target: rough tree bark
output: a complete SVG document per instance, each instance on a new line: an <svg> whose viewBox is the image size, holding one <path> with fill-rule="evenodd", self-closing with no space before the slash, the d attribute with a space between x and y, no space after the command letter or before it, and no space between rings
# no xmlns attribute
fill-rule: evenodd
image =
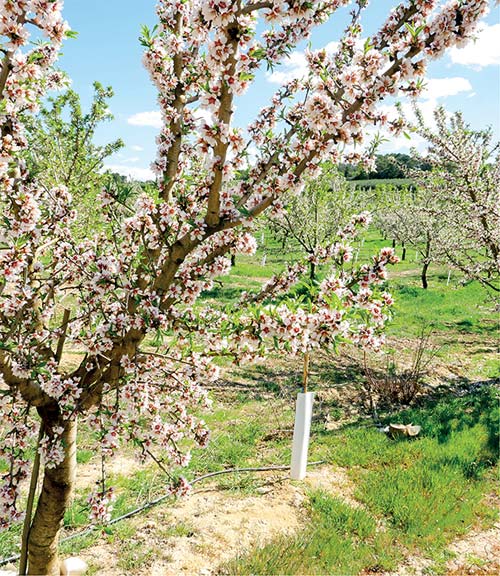
<svg viewBox="0 0 500 576"><path fill-rule="evenodd" d="M422 268L421 277L422 285L423 289L428 289L427 273L429 265L429 261L425 261Z"/></svg>
<svg viewBox="0 0 500 576"><path fill-rule="evenodd" d="M309 276L311 281L314 282L316 279L316 264L313 262L309 262Z"/></svg>
<svg viewBox="0 0 500 576"><path fill-rule="evenodd" d="M76 450L77 420L59 423L64 429L62 436L65 458L56 468L45 468L43 485L30 532L28 548L29 554L29 560L28 575L35 575L60 576L60 562L58 552L59 533L62 527L65 511L70 504L76 473ZM41 414L46 426L49 421L52 426L58 420L58 416L48 411Z"/></svg>

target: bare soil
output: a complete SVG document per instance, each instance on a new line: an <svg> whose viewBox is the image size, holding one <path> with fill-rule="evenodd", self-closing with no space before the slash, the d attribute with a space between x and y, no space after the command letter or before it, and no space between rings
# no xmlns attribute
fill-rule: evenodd
<svg viewBox="0 0 500 576"><path fill-rule="evenodd" d="M160 506L133 520L133 540L139 544L137 557L124 558L123 550L131 541L106 542L103 538L99 544L83 552L79 555L100 574L108 576L143 576L208 575L213 574L221 563L243 553L255 544L262 544L280 534L293 534L307 521L303 505L308 490L312 488L327 489L351 505L358 505L352 495L353 487L344 470L329 465L310 469L307 479L300 484L289 481L286 474L266 473L262 475L262 486L257 489L259 495L244 496L221 491L211 487L196 491L189 497L179 501L172 507ZM141 566L135 565L139 557L147 557L147 561Z"/></svg>
<svg viewBox="0 0 500 576"><path fill-rule="evenodd" d="M208 486L171 506L163 505L130 520L132 537L109 539L103 536L97 545L79 553L96 574L107 576L209 576L215 574L221 563L244 553L256 544L260 546L280 534L292 534L300 530L307 520L304 504L309 489L323 489L346 501L351 506L360 507L354 496L354 487L344 469L328 465L309 468L307 477L302 483L291 482L285 473L264 473L259 476L261 483L256 495L245 495L220 490L214 486ZM500 523L486 531L475 531L453 543L448 549L454 556L446 565L447 576L491 575L500 573ZM383 576L425 576L433 562L420 556L409 556L396 572L383 574Z"/></svg>

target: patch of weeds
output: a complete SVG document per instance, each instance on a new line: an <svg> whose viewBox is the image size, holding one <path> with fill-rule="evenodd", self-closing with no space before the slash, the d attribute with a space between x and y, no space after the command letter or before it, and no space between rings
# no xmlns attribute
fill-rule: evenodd
<svg viewBox="0 0 500 576"><path fill-rule="evenodd" d="M77 554L81 551L90 547L96 544L100 537L100 532L97 530L95 530L83 536L72 539L66 542L61 543L60 548L60 552L62 556L73 556Z"/></svg>
<svg viewBox="0 0 500 576"><path fill-rule="evenodd" d="M398 532L405 545L431 550L440 550L454 537L464 532L481 518L486 518L488 513L482 501L485 493L491 488L491 470L498 458L498 404L496 391L486 388L463 397L442 399L423 409L413 409L402 412L397 420L406 423L411 422L422 426L421 437L413 441L393 441L375 431L366 431L362 445L359 431L352 431L351 436L355 441L350 450L344 448L340 458L364 467L355 496L378 515L384 516ZM372 451L372 459L368 458L367 450Z"/></svg>
<svg viewBox="0 0 500 576"><path fill-rule="evenodd" d="M219 477L217 485L218 490L225 491L235 495L245 496L258 494L258 490L262 485L261 479L250 473L244 473L238 474L237 473Z"/></svg>
<svg viewBox="0 0 500 576"><path fill-rule="evenodd" d="M331 420L336 421L340 420L342 418L343 414L343 410L339 407L333 407L328 410L328 414Z"/></svg>
<svg viewBox="0 0 500 576"><path fill-rule="evenodd" d="M394 569L401 557L390 532L377 532L375 519L366 511L353 508L324 492L319 491L311 494L309 504L310 523L305 530L294 536L281 536L263 547L253 549L248 553L222 566L219 570L220 575L273 574L356 574L363 570L367 572L389 570Z"/></svg>
<svg viewBox="0 0 500 576"><path fill-rule="evenodd" d="M185 537L189 538L195 536L195 531L192 525L182 521L177 523L161 529L160 532L161 537L165 538L178 537Z"/></svg>
<svg viewBox="0 0 500 576"><path fill-rule="evenodd" d="M208 472L217 471L226 468L239 467L247 465L250 459L255 456L256 451L255 447L262 437L265 431L265 424L256 418L252 418L251 420L247 421L234 422L234 425L228 430L220 431L211 441L207 449L199 450L194 450L192 462L190 468L198 474Z"/></svg>
<svg viewBox="0 0 500 576"><path fill-rule="evenodd" d="M88 568L86 572L86 576L94 576L98 575L100 571L100 567L92 563L89 563Z"/></svg>
<svg viewBox="0 0 500 576"><path fill-rule="evenodd" d="M95 451L84 449L79 449L77 452L77 463L80 464L84 464L88 463L95 454Z"/></svg>
<svg viewBox="0 0 500 576"><path fill-rule="evenodd" d="M468 565L481 568L482 567L487 565L489 561L483 558L478 557L473 555L467 555L466 557L466 561Z"/></svg>
<svg viewBox="0 0 500 576"><path fill-rule="evenodd" d="M22 528L21 524L17 524L6 530L0 532L0 559L9 557L20 552L20 548Z"/></svg>
<svg viewBox="0 0 500 576"><path fill-rule="evenodd" d="M86 496L83 495L75 498L70 507L66 509L64 520L64 526L73 528L87 526L89 523L89 507Z"/></svg>
<svg viewBox="0 0 500 576"><path fill-rule="evenodd" d="M441 465L437 468L427 464L425 458L406 469L397 468L371 471L364 476L355 496L362 501L374 512L385 517L398 532L405 543L423 548L442 547L455 536L464 532L474 522L479 509L483 494L481 485L467 481L460 469L452 465Z"/></svg>
<svg viewBox="0 0 500 576"><path fill-rule="evenodd" d="M105 528L105 532L107 535L107 540L110 544L116 541L127 540L133 538L137 531L137 528L131 523L126 521L122 521L110 526Z"/></svg>
<svg viewBox="0 0 500 576"><path fill-rule="evenodd" d="M127 571L143 568L149 564L156 555L155 550L147 547L143 541L135 540L128 540L120 542L120 553L117 562L118 567Z"/></svg>
<svg viewBox="0 0 500 576"><path fill-rule="evenodd" d="M486 386L461 397L446 396L430 402L424 406L403 411L398 414L398 419L402 422L411 422L422 427L421 436L436 438L440 442L447 442L452 432L462 430L482 422L486 427L489 437L488 443L494 446L498 446L499 434L498 428L499 418L499 391L493 387Z"/></svg>
<svg viewBox="0 0 500 576"><path fill-rule="evenodd" d="M158 480L164 477L155 464L153 464L146 469L140 470L129 476L119 475L111 479L110 483L116 487L117 497L114 503L113 517L121 516L132 508L154 498L165 491L165 481Z"/></svg>
<svg viewBox="0 0 500 576"><path fill-rule="evenodd" d="M447 563L451 560L456 557L455 553L447 549L438 549L436 550L430 550L428 555L430 560L432 560L432 564L424 568L423 569L423 574L429 576L445 576L448 572Z"/></svg>

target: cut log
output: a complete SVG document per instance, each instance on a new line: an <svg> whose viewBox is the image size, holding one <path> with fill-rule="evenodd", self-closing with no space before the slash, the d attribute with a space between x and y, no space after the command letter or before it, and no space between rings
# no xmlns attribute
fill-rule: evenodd
<svg viewBox="0 0 500 576"><path fill-rule="evenodd" d="M403 424L389 424L388 432L393 438L410 437L414 437L418 435L421 430L421 426L415 426L412 424L405 425Z"/></svg>

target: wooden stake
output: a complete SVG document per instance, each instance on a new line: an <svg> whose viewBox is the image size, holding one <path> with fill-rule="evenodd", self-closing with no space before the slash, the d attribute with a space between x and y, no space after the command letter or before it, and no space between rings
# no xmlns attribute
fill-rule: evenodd
<svg viewBox="0 0 500 576"><path fill-rule="evenodd" d="M64 345L66 337L67 329L70 317L70 309L64 309L63 320L61 327L63 331L61 335L58 340L56 353L55 358L58 365L62 357Z"/></svg>
<svg viewBox="0 0 500 576"><path fill-rule="evenodd" d="M309 366L310 358L310 354L311 353L307 352L304 354L303 375L303 392L307 394L308 388Z"/></svg>
<svg viewBox="0 0 500 576"><path fill-rule="evenodd" d="M20 556L19 571L19 576L25 576L27 573L28 549L28 545L34 502L38 481L40 466L40 457L39 448L43 433L43 421L40 425L39 433L31 476L25 517L23 525L22 540Z"/></svg>

